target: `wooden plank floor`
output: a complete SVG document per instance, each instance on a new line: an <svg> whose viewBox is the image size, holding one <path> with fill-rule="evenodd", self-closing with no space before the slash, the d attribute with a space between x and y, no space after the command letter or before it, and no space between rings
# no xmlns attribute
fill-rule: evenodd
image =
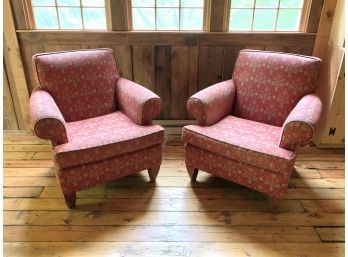
<svg viewBox="0 0 348 257"><path fill-rule="evenodd" d="M86 190L78 193L77 206L75 210L69 210L65 204L55 178L51 158L51 147L48 142L37 140L34 136L18 135L4 136L4 256L11 256L196 256L289 257L297 256L334 257L344 256L344 152L340 150L321 150L309 147L301 149L288 191L278 210L272 213L268 211L266 199L262 194L218 178L203 172L199 173L198 182L191 184L185 169L183 158L183 147L173 142L165 148L163 161L157 183L150 183L146 171Z"/></svg>

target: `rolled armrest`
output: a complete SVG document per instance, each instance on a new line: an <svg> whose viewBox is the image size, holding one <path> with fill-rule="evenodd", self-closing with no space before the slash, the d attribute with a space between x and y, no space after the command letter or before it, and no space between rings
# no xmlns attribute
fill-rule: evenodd
<svg viewBox="0 0 348 257"><path fill-rule="evenodd" d="M52 141L53 145L57 145L62 144L68 142L66 130L66 124L64 119L54 100L50 94L46 91L41 89L35 89L31 95L29 102L29 106L30 110L31 120L35 134L42 139L48 139Z"/></svg>
<svg viewBox="0 0 348 257"><path fill-rule="evenodd" d="M322 107L322 103L319 97L313 94L310 94L303 97L298 103L288 117L284 123L282 129L282 133L280 143L280 147L284 148L288 150L295 150L297 145L306 145L312 140L314 132L314 127L318 121L320 117Z"/></svg>
<svg viewBox="0 0 348 257"><path fill-rule="evenodd" d="M235 94L236 88L232 79L230 80L224 81L217 84L213 85L198 92L189 98L187 102L187 109L190 114L197 120L199 125L204 126L208 126L213 124L220 120L226 116L231 113Z"/></svg>
<svg viewBox="0 0 348 257"><path fill-rule="evenodd" d="M121 78L117 81L116 88L116 95L119 108L122 111L129 117L138 125L148 125L152 124L153 119L161 112L162 108L162 102L160 98L155 94L149 90L138 84L123 78Z"/></svg>

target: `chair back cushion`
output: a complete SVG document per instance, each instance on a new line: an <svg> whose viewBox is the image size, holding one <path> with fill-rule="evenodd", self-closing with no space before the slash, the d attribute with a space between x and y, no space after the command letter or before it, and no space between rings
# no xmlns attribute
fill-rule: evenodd
<svg viewBox="0 0 348 257"><path fill-rule="evenodd" d="M37 84L51 94L66 121L68 122L86 119L103 115L110 113L116 110L116 104L115 87L118 75L115 59L112 49L91 49L89 50L84 50L60 52L46 53L38 54L33 56L33 63L34 73Z"/></svg>
<svg viewBox="0 0 348 257"><path fill-rule="evenodd" d="M233 110L233 114L238 117L277 126L282 126L288 115L303 96L314 91L318 84L319 80L319 72L321 60L314 57L264 51L250 50L241 50L237 58L233 74L233 78L237 89L235 103Z"/></svg>

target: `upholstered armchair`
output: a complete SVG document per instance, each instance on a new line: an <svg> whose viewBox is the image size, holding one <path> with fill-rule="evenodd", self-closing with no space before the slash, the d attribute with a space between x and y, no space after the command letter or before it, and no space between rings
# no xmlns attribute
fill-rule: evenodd
<svg viewBox="0 0 348 257"><path fill-rule="evenodd" d="M191 96L186 104L189 112L197 121L199 125L190 125L183 128L182 138L185 143L185 160L187 169L192 181L195 181L199 170L214 174L223 178L256 190L269 196L273 203L282 198L286 191L296 158L296 146L308 144L312 139L315 125L319 119L322 105L321 101L314 93L319 77L320 59L312 57L281 53L249 50L242 50L238 55L233 73L232 79L211 86Z"/></svg>
<svg viewBox="0 0 348 257"><path fill-rule="evenodd" d="M68 208L74 208L76 201L76 192L81 190L147 169L151 181L155 181L160 167L162 156L162 145L164 138L164 129L157 125L152 125L152 121L161 110L162 104L161 99L155 94L143 87L119 76L114 55L112 49L92 49L85 50L36 54L33 58L33 65L38 87L32 93L30 99L30 111L34 132L39 138L51 140L53 147L53 158L56 169L56 176L59 182Z"/></svg>

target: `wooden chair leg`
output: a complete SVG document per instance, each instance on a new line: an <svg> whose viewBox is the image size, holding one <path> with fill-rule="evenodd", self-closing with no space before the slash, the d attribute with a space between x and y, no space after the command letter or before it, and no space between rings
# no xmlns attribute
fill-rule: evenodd
<svg viewBox="0 0 348 257"><path fill-rule="evenodd" d="M197 169L186 165L186 168L191 179L191 182L197 181L196 180L198 173L199 170Z"/></svg>
<svg viewBox="0 0 348 257"><path fill-rule="evenodd" d="M268 200L269 210L273 212L277 210L282 200L281 198L268 197Z"/></svg>
<svg viewBox="0 0 348 257"><path fill-rule="evenodd" d="M75 207L76 203L76 192L72 192L74 193L64 194L65 201L67 205L70 209L73 209Z"/></svg>
<svg viewBox="0 0 348 257"><path fill-rule="evenodd" d="M148 169L148 172L150 179L151 182L155 182L160 169L160 167L156 167Z"/></svg>

